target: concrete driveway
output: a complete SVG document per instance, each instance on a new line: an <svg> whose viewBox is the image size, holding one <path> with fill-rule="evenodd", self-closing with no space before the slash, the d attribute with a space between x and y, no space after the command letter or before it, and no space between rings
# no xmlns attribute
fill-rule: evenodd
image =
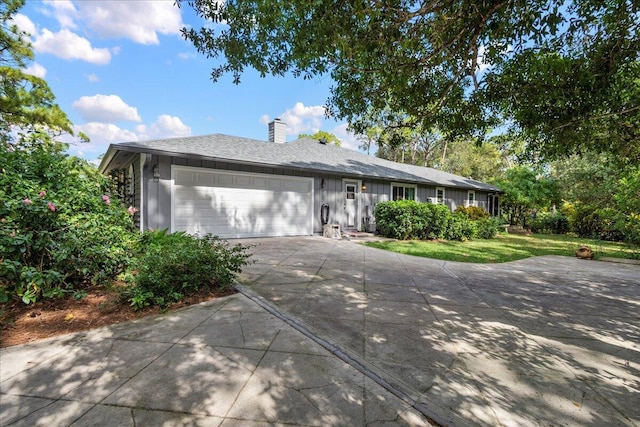
<svg viewBox="0 0 640 427"><path fill-rule="evenodd" d="M391 253L350 242L311 237L242 240L251 245L255 263L245 269L240 280L294 323L318 336L373 379L434 420L448 425L547 426L583 425L602 426L640 426L640 267L554 256L541 257L503 264L488 265L445 262Z"/></svg>

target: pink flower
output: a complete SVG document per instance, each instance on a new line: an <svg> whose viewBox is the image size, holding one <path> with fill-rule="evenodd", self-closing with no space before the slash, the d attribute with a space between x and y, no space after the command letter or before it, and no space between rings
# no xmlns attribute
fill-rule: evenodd
<svg viewBox="0 0 640 427"><path fill-rule="evenodd" d="M39 197L42 198L46 196L46 192L47 191L43 190L39 193Z"/></svg>
<svg viewBox="0 0 640 427"><path fill-rule="evenodd" d="M47 206L50 211L54 212L56 211L56 207L52 202L48 202Z"/></svg>
<svg viewBox="0 0 640 427"><path fill-rule="evenodd" d="M13 231L8 235L13 238L14 237L16 236L16 232L14 231Z"/></svg>
<svg viewBox="0 0 640 427"><path fill-rule="evenodd" d="M110 203L110 197L107 195L102 195L102 198L104 202L108 205L110 205L111 201Z"/></svg>
<svg viewBox="0 0 640 427"><path fill-rule="evenodd" d="M138 209L133 206L129 206L128 211L130 215L134 215L137 211L138 213Z"/></svg>
<svg viewBox="0 0 640 427"><path fill-rule="evenodd" d="M29 198L25 198L23 201L24 204L27 205L31 205L33 203Z"/></svg>

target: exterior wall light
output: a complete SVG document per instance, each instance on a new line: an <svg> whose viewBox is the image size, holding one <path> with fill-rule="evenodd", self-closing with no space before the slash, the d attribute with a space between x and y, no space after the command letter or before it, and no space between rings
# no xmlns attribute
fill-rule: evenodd
<svg viewBox="0 0 640 427"><path fill-rule="evenodd" d="M366 190L366 184L363 180L361 188L362 193L363 192L367 191Z"/></svg>
<svg viewBox="0 0 640 427"><path fill-rule="evenodd" d="M154 182L159 182L160 177L160 173L157 163L153 168L153 176Z"/></svg>

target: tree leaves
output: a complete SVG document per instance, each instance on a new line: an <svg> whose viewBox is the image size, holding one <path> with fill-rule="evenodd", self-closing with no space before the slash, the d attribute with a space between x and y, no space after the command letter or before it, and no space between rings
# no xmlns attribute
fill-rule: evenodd
<svg viewBox="0 0 640 427"><path fill-rule="evenodd" d="M226 0L224 4L209 0L186 1L204 19L225 24L201 29L184 29L183 34L205 56L223 59L211 72L214 82L229 72L238 84L245 67L253 68L263 75L284 75L288 73L305 78L329 74L335 82L328 103L330 113L349 122L352 129L362 134L375 122L381 122L388 111L414 118L402 126L429 128L435 126L447 135L480 138L500 124L526 139L531 157L550 159L581 152L585 148L612 152L631 162L640 159L638 127L640 123L640 95L636 83L640 77L640 3L623 0L601 1L519 0L506 1L428 0L418 3L402 0L385 0L374 2L333 2L253 0Z"/></svg>
<svg viewBox="0 0 640 427"><path fill-rule="evenodd" d="M10 132L13 129L32 131L39 127L43 127L55 133L66 132L73 135L71 123L64 112L55 103L55 97L45 81L38 77L27 74L23 69L34 56L26 34L18 29L16 25L11 23L11 18L24 4L24 0L8 0L0 3L0 143L6 143L12 136Z"/></svg>

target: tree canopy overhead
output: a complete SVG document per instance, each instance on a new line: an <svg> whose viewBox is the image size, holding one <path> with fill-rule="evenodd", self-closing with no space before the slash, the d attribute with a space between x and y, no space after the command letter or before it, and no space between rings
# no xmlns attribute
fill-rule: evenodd
<svg viewBox="0 0 640 427"><path fill-rule="evenodd" d="M585 150L612 151L631 161L640 159L640 3L632 0L503 0L424 0L419 2L403 0L313 2L303 0L225 0L178 0L178 5L188 3L202 18L217 24L183 29L183 34L202 54L217 60L211 73L214 82L230 72L237 84L246 69L253 68L263 75L281 76L289 73L306 79L329 73L335 83L328 104L329 113L350 123L352 130L362 134L374 124L388 127L435 126L447 135L483 137L489 129L503 125L527 139L532 154L546 158L560 157Z"/></svg>

